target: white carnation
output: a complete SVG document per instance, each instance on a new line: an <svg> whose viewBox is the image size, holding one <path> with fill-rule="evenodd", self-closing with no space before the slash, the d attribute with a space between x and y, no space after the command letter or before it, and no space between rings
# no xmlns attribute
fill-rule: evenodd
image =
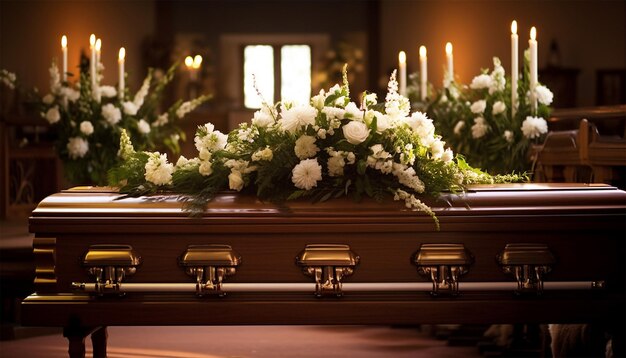
<svg viewBox="0 0 626 358"><path fill-rule="evenodd" d="M317 186L318 181L322 180L322 168L317 161L317 159L304 159L292 169L292 181L296 187L300 189L309 190Z"/></svg>
<svg viewBox="0 0 626 358"><path fill-rule="evenodd" d="M45 119L51 124L57 123L60 119L60 113L58 107L59 106L54 106L47 111L45 115Z"/></svg>
<svg viewBox="0 0 626 358"><path fill-rule="evenodd" d="M141 119L137 124L138 131L142 134L146 134L150 133L151 129L149 124L145 119Z"/></svg>
<svg viewBox="0 0 626 358"><path fill-rule="evenodd" d="M80 131L84 134L88 136L92 134L94 132L94 128L92 123L88 121L82 121L80 124Z"/></svg>
<svg viewBox="0 0 626 358"><path fill-rule="evenodd" d="M254 153L252 154L251 159L253 161L263 161L261 160L267 161L271 161L273 158L273 154L272 150L268 147L266 147L266 148L258 150Z"/></svg>
<svg viewBox="0 0 626 358"><path fill-rule="evenodd" d="M103 106L101 111L102 115L105 119L110 125L114 125L120 121L121 119L121 113L120 109L114 106L114 105L110 103Z"/></svg>
<svg viewBox="0 0 626 358"><path fill-rule="evenodd" d="M281 126L284 130L293 133L302 127L315 124L315 118L317 114L317 110L313 107L306 105L299 105L282 111Z"/></svg>
<svg viewBox="0 0 626 358"><path fill-rule="evenodd" d="M528 116L523 122L521 128L524 136L531 139L540 137L542 134L547 133L548 128L547 127L547 123L544 119L540 117L536 117Z"/></svg>
<svg viewBox="0 0 626 358"><path fill-rule="evenodd" d="M434 141L435 128L431 119L424 113L417 111L410 115L412 116L404 119L409 125L413 131L419 136L421 144L428 146Z"/></svg>
<svg viewBox="0 0 626 358"><path fill-rule="evenodd" d="M71 137L68 142L66 146L68 151L68 154L71 159L76 159L81 158L85 156L89 149L89 143L84 138L80 137Z"/></svg>
<svg viewBox="0 0 626 358"><path fill-rule="evenodd" d="M478 100L471 105L470 109L472 112L473 113L478 114L482 114L484 111L486 107L486 101L484 100Z"/></svg>
<svg viewBox="0 0 626 358"><path fill-rule="evenodd" d="M481 74L481 75L474 77L470 85L471 90L472 89L479 89L488 88L491 86L492 82L492 78L490 75L486 74Z"/></svg>
<svg viewBox="0 0 626 358"><path fill-rule="evenodd" d="M296 140L295 144L294 151L296 155L299 159L306 159L316 155L316 153L320 150L316 144L315 145L316 137L304 135Z"/></svg>
<svg viewBox="0 0 626 358"><path fill-rule="evenodd" d="M482 117L478 117L474 119L474 124L471 128L472 132L472 137L476 139L483 137L487 132L489 128L484 118Z"/></svg>
<svg viewBox="0 0 626 358"><path fill-rule="evenodd" d="M166 185L171 184L172 178L172 174L174 170L173 164L167 162L167 154L161 154L158 152L149 153L149 158L145 166L145 179L150 182L156 185Z"/></svg>
<svg viewBox="0 0 626 358"><path fill-rule="evenodd" d="M506 106L504 102L500 101L498 101L494 103L492 109L492 113L493 115L497 115L502 113L506 110Z"/></svg>
<svg viewBox="0 0 626 358"><path fill-rule="evenodd" d="M122 103L122 108L123 106L124 113L132 116L136 115L138 111L138 108L136 104L130 101L127 101Z"/></svg>
<svg viewBox="0 0 626 358"><path fill-rule="evenodd" d="M535 88L536 97L537 95L537 100L541 103L546 105L550 105L552 103L553 99L553 94L546 86L540 85Z"/></svg>
<svg viewBox="0 0 626 358"><path fill-rule="evenodd" d="M344 136L348 142L354 145L358 145L359 144L366 140L370 133L370 130L365 123L357 121L351 121L343 126L342 129Z"/></svg>
<svg viewBox="0 0 626 358"><path fill-rule="evenodd" d="M115 87L106 85L108 86L102 86L99 88L100 90L101 95L104 97L111 98L116 96L117 95L117 91Z"/></svg>

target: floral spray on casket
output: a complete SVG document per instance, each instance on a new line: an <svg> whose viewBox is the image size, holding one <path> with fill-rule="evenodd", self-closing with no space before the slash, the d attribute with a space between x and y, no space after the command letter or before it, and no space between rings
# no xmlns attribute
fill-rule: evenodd
<svg viewBox="0 0 626 358"><path fill-rule="evenodd" d="M521 181L521 176L491 176L469 166L445 147L432 122L423 112L410 113L409 100L399 94L394 71L390 79L385 103L377 103L376 94L363 93L360 106L350 100L349 88L344 69L344 82L314 96L309 103L300 104L285 102L274 105L266 104L254 114L250 124L244 123L227 135L215 130L212 124L200 126L194 139L199 156L188 160L182 156L175 165L169 164L161 154L135 150L126 135L122 133L121 164L109 172L110 185L119 187L121 193L136 196L165 192L179 195L186 209L194 213L202 213L208 203L220 190L252 191L262 200L281 201L307 197L316 202L351 194L356 200L368 196L380 201L387 197L404 202L408 208L428 214L438 223L433 211L418 198L425 195L437 197L443 191L462 192L467 184Z"/></svg>

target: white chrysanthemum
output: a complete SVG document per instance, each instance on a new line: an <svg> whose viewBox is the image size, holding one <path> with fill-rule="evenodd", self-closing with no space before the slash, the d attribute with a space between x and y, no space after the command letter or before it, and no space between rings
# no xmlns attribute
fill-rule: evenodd
<svg viewBox="0 0 626 358"><path fill-rule="evenodd" d="M535 92L537 97L538 102L546 105L550 105L552 103L553 99L553 94L546 86L540 85L535 88Z"/></svg>
<svg viewBox="0 0 626 358"><path fill-rule="evenodd" d="M253 117L251 121L253 125L263 128L267 127L273 124L274 122L274 118L272 114L268 108L264 106L263 108L255 112Z"/></svg>
<svg viewBox="0 0 626 358"><path fill-rule="evenodd" d="M505 112L506 108L506 104L504 102L500 101L497 101L493 104L492 109L492 113L493 115L497 115L502 113Z"/></svg>
<svg viewBox="0 0 626 358"><path fill-rule="evenodd" d="M461 132L465 126L465 121L461 120L462 121L458 121L455 126L453 132L454 130L454 134L458 136L459 134L460 136Z"/></svg>
<svg viewBox="0 0 626 358"><path fill-rule="evenodd" d="M479 100L475 102L470 106L470 108L471 112L477 114L482 114L484 111L486 107L486 100Z"/></svg>
<svg viewBox="0 0 626 358"><path fill-rule="evenodd" d="M88 136L92 134L94 132L94 128L92 123L88 121L82 121L80 124L80 130L83 134Z"/></svg>
<svg viewBox="0 0 626 358"><path fill-rule="evenodd" d="M451 162L454 156L454 155L451 149L447 148L443 153L441 157L441 160L445 163Z"/></svg>
<svg viewBox="0 0 626 358"><path fill-rule="evenodd" d="M283 130L293 133L300 129L302 127L315 124L315 118L317 114L317 110L315 108L308 105L299 105L282 111L281 115L282 117L280 121Z"/></svg>
<svg viewBox="0 0 626 358"><path fill-rule="evenodd" d="M317 186L318 181L322 180L322 168L317 161L317 159L304 159L292 169L292 181L296 187L300 189L309 190Z"/></svg>
<svg viewBox="0 0 626 358"><path fill-rule="evenodd" d="M426 114L422 112L416 111L409 117L405 118L406 123L410 126L413 131L418 135L422 144L428 146L434 139L435 128L433 124L432 119L428 118Z"/></svg>
<svg viewBox="0 0 626 358"><path fill-rule="evenodd" d="M150 182L156 185L166 185L171 184L172 178L172 174L174 170L173 164L167 162L167 154L161 154L158 152L149 153L149 158L145 166L145 179Z"/></svg>
<svg viewBox="0 0 626 358"><path fill-rule="evenodd" d="M474 124L471 128L472 132L472 137L476 139L483 137L487 132L489 128L484 118L482 117L478 117L474 119Z"/></svg>
<svg viewBox="0 0 626 358"><path fill-rule="evenodd" d="M106 85L108 86L102 86L99 88L100 90L101 95L104 97L111 98L117 96L117 91L115 87Z"/></svg>
<svg viewBox="0 0 626 358"><path fill-rule="evenodd" d="M357 106L354 102L350 102L345 108L346 114L350 116L348 117L356 120L363 120L363 113Z"/></svg>
<svg viewBox="0 0 626 358"><path fill-rule="evenodd" d="M344 136L348 142L354 145L357 145L361 143L366 140L370 133L370 130L365 123L358 121L351 121L343 126L342 129Z"/></svg>
<svg viewBox="0 0 626 358"><path fill-rule="evenodd" d="M88 151L89 149L89 143L84 138L80 137L71 137L68 141L67 146L68 154L71 159L83 158Z"/></svg>
<svg viewBox="0 0 626 358"><path fill-rule="evenodd" d="M318 147L315 143L316 137L304 135L296 140L295 144L294 151L296 155L299 159L306 159L315 156L320 149Z"/></svg>
<svg viewBox="0 0 626 358"><path fill-rule="evenodd" d="M521 128L524 136L531 139L540 137L542 134L547 133L548 128L547 127L547 123L544 119L540 117L536 117L528 116L523 122Z"/></svg>
<svg viewBox="0 0 626 358"><path fill-rule="evenodd" d="M114 105L110 103L103 106L101 111L102 115L105 119L110 125L114 125L118 123L121 119L121 113L120 109L114 106Z"/></svg>
<svg viewBox="0 0 626 358"><path fill-rule="evenodd" d="M127 102L123 102L122 105L124 113L129 115L133 116L137 114L138 108L134 103L130 101L125 101Z"/></svg>
<svg viewBox="0 0 626 358"><path fill-rule="evenodd" d="M479 89L488 88L490 87L492 83L492 79L490 75L486 74L481 74L481 75L474 77L470 85L471 90L472 89Z"/></svg>
<svg viewBox="0 0 626 358"><path fill-rule="evenodd" d="M252 154L251 159L253 161L271 161L273 158L273 153L269 146L265 148L257 150L256 152Z"/></svg>
<svg viewBox="0 0 626 358"><path fill-rule="evenodd" d="M145 119L141 119L137 124L138 130L141 134L146 134L150 133L151 130L150 125Z"/></svg>
<svg viewBox="0 0 626 358"><path fill-rule="evenodd" d="M51 124L57 123L60 119L60 113L58 107L59 106L55 106L51 108L45 113L45 119Z"/></svg>
<svg viewBox="0 0 626 358"><path fill-rule="evenodd" d="M503 134L503 136L507 142L511 143L513 140L513 132L509 130L505 130Z"/></svg>

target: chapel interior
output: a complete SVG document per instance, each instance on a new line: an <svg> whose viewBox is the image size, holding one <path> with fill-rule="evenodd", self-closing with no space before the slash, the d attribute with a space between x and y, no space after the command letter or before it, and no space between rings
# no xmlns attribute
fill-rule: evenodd
<svg viewBox="0 0 626 358"><path fill-rule="evenodd" d="M197 127L209 122L224 134L251 120L261 105L256 92L263 92L268 102L280 101L284 93L302 91L306 99L342 81L342 69L346 63L352 101L360 103L359 94L366 90L384 101L390 74L399 68L398 55L401 50L406 54L404 82L419 87L409 74L421 73L419 47L427 47L429 92L442 89L449 64L445 49L448 42L454 46L454 81L467 85L484 69L490 74L496 56L509 76L511 67L511 21L516 20L521 67L531 27L536 27L538 80L553 92L546 130L528 154L528 181L608 184L626 191L626 2L622 0L499 1L493 0L181 0L89 1L53 0L0 0L0 68L16 75L12 86L0 82L0 235L1 357L65 357L66 343L60 329L21 326L20 302L33 292L34 266L33 235L28 228L28 218L41 199L75 185L65 174L66 166L55 148L56 134L35 103L50 91L50 64L54 58L59 67L62 59L61 37L67 36L67 67L72 82L91 57L89 38L94 33L101 42L101 84L119 88L120 47L124 47L125 85L131 94L139 90L150 68L161 77L176 63L172 80L163 93L162 108L203 95L212 96L188 114L179 124L186 140L180 142L180 154L190 159L198 155L193 139ZM316 357L320 356L403 357L552 356L544 340L546 327L535 325L417 325L408 327L388 326L307 326L305 321L301 326L111 327L109 357ZM291 75L305 78L301 84L291 84L283 78Z"/></svg>

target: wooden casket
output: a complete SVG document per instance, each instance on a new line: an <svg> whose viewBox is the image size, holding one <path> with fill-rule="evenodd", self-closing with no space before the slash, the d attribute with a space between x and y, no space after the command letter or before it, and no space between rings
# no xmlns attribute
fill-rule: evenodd
<svg viewBox="0 0 626 358"><path fill-rule="evenodd" d="M260 202L254 197L226 192L215 197L202 217L191 218L174 197L121 198L118 193L97 188L76 188L43 199L30 218L36 262L35 292L22 303L22 324L64 327L71 346L100 326L121 325L409 324L428 323L545 323L594 322L623 325L625 316L626 256L626 192L604 185L560 184L517 184L473 187L465 196L447 195L429 202L441 223L439 232L430 216L408 210L399 202L378 203L367 199L357 203L347 197L317 204L298 200L280 205Z"/></svg>

